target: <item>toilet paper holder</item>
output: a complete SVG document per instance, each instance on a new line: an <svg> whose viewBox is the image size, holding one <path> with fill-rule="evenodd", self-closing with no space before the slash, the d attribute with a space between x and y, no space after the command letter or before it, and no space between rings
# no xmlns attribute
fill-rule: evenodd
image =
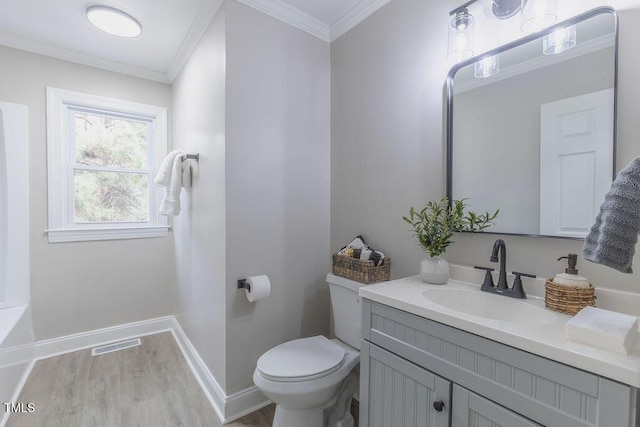
<svg viewBox="0 0 640 427"><path fill-rule="evenodd" d="M251 291L251 287L247 280L245 279L239 279L237 282L237 288L240 289L246 289L249 291Z"/></svg>

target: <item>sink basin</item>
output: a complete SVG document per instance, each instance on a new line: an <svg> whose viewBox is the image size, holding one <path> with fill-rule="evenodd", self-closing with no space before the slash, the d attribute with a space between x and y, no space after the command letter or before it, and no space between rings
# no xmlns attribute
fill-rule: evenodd
<svg viewBox="0 0 640 427"><path fill-rule="evenodd" d="M543 308L508 297L482 292L478 289L465 289L445 287L443 288L434 288L423 291L423 296L435 304L463 313L479 317L506 322L524 324L550 324L556 321L556 316Z"/></svg>

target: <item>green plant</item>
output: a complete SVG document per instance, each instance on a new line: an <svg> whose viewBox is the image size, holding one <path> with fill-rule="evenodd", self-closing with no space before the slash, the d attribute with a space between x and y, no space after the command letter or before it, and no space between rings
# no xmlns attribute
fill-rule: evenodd
<svg viewBox="0 0 640 427"><path fill-rule="evenodd" d="M403 217L404 221L413 226L413 230L418 238L420 246L432 257L440 255L445 252L447 247L453 243L454 232L480 232L494 224L493 220L497 217L499 210L492 213L487 212L479 215L475 212L469 210L465 215L465 209L468 205L464 203L465 199L453 201L452 206L449 206L448 198L444 197L439 201L429 201L425 207L419 213L411 206L408 217Z"/></svg>

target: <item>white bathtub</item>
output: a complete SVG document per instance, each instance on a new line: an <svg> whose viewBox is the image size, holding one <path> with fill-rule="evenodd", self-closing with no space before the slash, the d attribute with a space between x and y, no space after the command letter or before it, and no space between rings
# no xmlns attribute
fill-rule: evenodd
<svg viewBox="0 0 640 427"><path fill-rule="evenodd" d="M34 339L30 300L28 183L27 106L0 102L0 403L14 402L34 360ZM0 426L4 425L8 416L0 405Z"/></svg>

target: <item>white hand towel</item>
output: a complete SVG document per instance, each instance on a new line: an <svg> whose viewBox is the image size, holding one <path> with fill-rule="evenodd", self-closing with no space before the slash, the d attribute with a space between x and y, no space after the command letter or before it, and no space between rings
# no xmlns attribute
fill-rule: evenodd
<svg viewBox="0 0 640 427"><path fill-rule="evenodd" d="M568 339L580 342L624 354L627 354L636 342L638 335L638 319L637 317L589 306L587 306L580 311L577 315L567 322L565 326L566 335Z"/></svg>
<svg viewBox="0 0 640 427"><path fill-rule="evenodd" d="M154 183L166 187L168 187L170 183L172 167L174 163L174 159L179 155L181 156L185 154L185 152L181 150L172 150L164 159L154 179Z"/></svg>
<svg viewBox="0 0 640 427"><path fill-rule="evenodd" d="M175 216L179 214L181 209L180 200L180 195L182 183L183 157L186 154L181 150L173 150L164 160L154 182L166 187L165 193L159 210L160 214L168 216ZM170 173L166 172L168 160L171 157L170 169Z"/></svg>

